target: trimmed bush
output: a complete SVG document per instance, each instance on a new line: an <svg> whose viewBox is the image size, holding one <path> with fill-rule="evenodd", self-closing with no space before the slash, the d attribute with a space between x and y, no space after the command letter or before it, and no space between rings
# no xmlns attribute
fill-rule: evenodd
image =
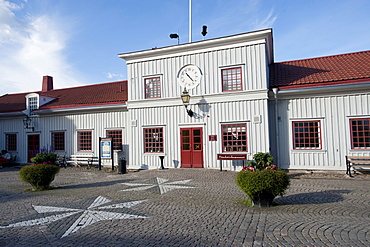
<svg viewBox="0 0 370 247"><path fill-rule="evenodd" d="M54 180L55 176L59 171L60 167L49 163L45 163L43 164L36 164L28 165L24 167L20 170L20 176L21 180L30 184L31 184L33 190L46 190L50 188L50 183Z"/></svg>
<svg viewBox="0 0 370 247"><path fill-rule="evenodd" d="M45 162L49 162L53 164L56 164L57 160L57 155L53 153L38 153L35 157L31 158L31 162L33 162L35 164L41 164Z"/></svg>
<svg viewBox="0 0 370 247"><path fill-rule="evenodd" d="M55 165L57 160L57 155L52 153L40 153L30 160L36 164L29 165L24 167L20 170L20 176L21 180L30 184L31 184L33 190L46 190L50 188L50 183L54 180L55 176L60 170L59 166Z"/></svg>
<svg viewBox="0 0 370 247"><path fill-rule="evenodd" d="M284 171L280 170L265 169L261 171L243 170L238 173L236 177L236 183L241 190L249 196L252 200L258 193L263 192L269 193L275 196L282 196L290 184L290 180L288 175Z"/></svg>
<svg viewBox="0 0 370 247"><path fill-rule="evenodd" d="M274 158L268 153L258 153L253 156L255 160L249 161L247 166L244 166L242 170L237 174L236 179L236 183L239 188L247 195L254 205L262 207L268 207L272 204L273 198L279 195L282 196L290 184L290 178L284 171L277 169L276 165L273 164Z"/></svg>

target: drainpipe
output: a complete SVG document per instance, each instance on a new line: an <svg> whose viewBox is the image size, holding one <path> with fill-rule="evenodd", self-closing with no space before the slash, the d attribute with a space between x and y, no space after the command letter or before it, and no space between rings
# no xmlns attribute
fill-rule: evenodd
<svg viewBox="0 0 370 247"><path fill-rule="evenodd" d="M275 143L277 151L277 155L276 159L278 167L280 165L279 163L280 147L279 142L280 144L279 136L278 119L278 88L272 88L273 94L274 92L275 104L275 129L276 141Z"/></svg>

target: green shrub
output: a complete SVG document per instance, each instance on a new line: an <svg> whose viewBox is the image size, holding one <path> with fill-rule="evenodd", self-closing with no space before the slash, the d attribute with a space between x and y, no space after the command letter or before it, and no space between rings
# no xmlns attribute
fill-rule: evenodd
<svg viewBox="0 0 370 247"><path fill-rule="evenodd" d="M258 194L263 193L269 193L275 196L281 195L282 196L288 187L290 183L290 179L288 175L284 171L280 170L264 169L265 170L257 171L247 170L243 170L238 173L236 177L236 183L239 188L253 200Z"/></svg>
<svg viewBox="0 0 370 247"><path fill-rule="evenodd" d="M49 162L53 164L56 164L57 159L57 155L53 153L38 153L35 157L31 158L31 161L36 164L41 164L45 162Z"/></svg>
<svg viewBox="0 0 370 247"><path fill-rule="evenodd" d="M46 163L42 164L36 164L28 165L24 167L20 170L20 176L21 180L28 183L32 186L33 190L46 190L50 188L50 183L54 180L55 176L59 171L60 167L49 163L44 162Z"/></svg>
<svg viewBox="0 0 370 247"><path fill-rule="evenodd" d="M254 160L248 162L248 166L260 171L264 169L269 166L272 166L274 161L274 160L273 156L269 153L266 153L260 152L256 154L254 154L253 158Z"/></svg>

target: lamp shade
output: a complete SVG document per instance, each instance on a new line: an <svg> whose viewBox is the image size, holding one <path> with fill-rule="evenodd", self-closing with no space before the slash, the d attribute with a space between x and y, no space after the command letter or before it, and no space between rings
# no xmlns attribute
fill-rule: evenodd
<svg viewBox="0 0 370 247"><path fill-rule="evenodd" d="M30 126L31 120L28 116L24 118L23 121L24 127L27 128Z"/></svg>
<svg viewBox="0 0 370 247"><path fill-rule="evenodd" d="M181 96L182 101L184 104L188 104L190 101L190 96L187 90L185 89L187 88L185 88Z"/></svg>

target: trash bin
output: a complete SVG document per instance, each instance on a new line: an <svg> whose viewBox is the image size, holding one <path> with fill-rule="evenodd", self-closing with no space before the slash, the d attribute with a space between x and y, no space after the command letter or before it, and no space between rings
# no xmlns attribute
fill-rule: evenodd
<svg viewBox="0 0 370 247"><path fill-rule="evenodd" d="M120 159L118 170L118 174L126 174L127 172L126 164L126 160L122 159L121 161Z"/></svg>

